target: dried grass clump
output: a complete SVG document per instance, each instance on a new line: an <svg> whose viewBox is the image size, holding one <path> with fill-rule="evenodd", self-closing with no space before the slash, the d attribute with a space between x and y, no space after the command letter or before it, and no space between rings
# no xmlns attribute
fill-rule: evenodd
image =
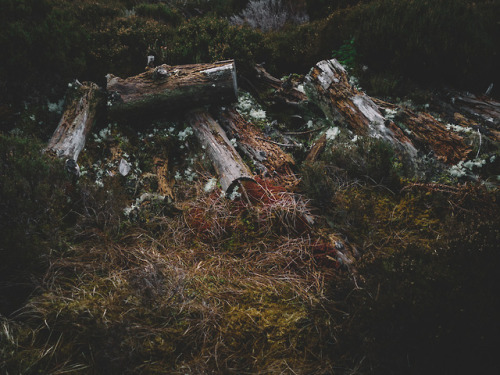
<svg viewBox="0 0 500 375"><path fill-rule="evenodd" d="M251 204L248 196L236 201L220 197L220 193L200 194L201 185L187 193L185 201L177 202L185 213L173 217L157 216L141 226L130 224L126 235L104 236L88 236L64 257L53 260L41 284L39 292L17 315L16 319L23 330L18 336L23 345L13 345L14 356L3 364L11 372L24 372L33 369L49 372L71 369L102 373L198 373L219 372L233 369L237 372L270 372L292 368L300 373L313 373L323 365L313 356L304 353L304 346L314 332L327 332L328 317L322 313L312 318L325 299L325 280L316 263L314 241L309 235L298 236L295 223L284 221L285 235L269 225L287 219L277 215L273 205L283 205L293 216L303 212L290 210L285 205L297 205L283 191ZM52 355L40 356L50 348Z"/></svg>

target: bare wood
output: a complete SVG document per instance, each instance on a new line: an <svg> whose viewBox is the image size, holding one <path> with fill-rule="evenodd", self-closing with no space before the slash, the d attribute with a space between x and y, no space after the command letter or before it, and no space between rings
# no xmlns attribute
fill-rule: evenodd
<svg viewBox="0 0 500 375"><path fill-rule="evenodd" d="M245 157L252 161L259 173L266 177L270 177L280 182L287 184L296 185L297 180L292 170L294 163L292 156L285 152L274 142L267 139L259 128L248 122L232 107L225 109L219 116L221 124L231 138L235 138L237 142L239 151L243 153Z"/></svg>
<svg viewBox="0 0 500 375"><path fill-rule="evenodd" d="M47 145L46 152L52 153L59 158L66 158L72 160L76 163L77 159L85 144L86 138L94 122L97 111L103 96L99 94L100 88L94 83L86 81L83 85L79 86L71 101L69 101L58 125Z"/></svg>
<svg viewBox="0 0 500 375"><path fill-rule="evenodd" d="M173 112L183 109L194 108L209 104L223 104L235 101L237 96L237 85L235 64L233 60L205 64L196 64L176 66L162 65L135 76L124 79L108 74L107 79L107 89L110 94L108 106L110 116L116 118L134 117L157 113L162 114Z"/></svg>
<svg viewBox="0 0 500 375"><path fill-rule="evenodd" d="M221 127L211 116L207 111L196 110L188 114L187 118L189 123L193 129L195 135L210 159L219 177L222 188L227 194L231 193L240 181L254 181L251 171L242 159L229 140Z"/></svg>

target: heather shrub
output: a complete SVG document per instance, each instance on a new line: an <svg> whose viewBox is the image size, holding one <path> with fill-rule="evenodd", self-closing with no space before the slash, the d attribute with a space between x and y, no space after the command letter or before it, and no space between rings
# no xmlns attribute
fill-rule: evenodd
<svg viewBox="0 0 500 375"><path fill-rule="evenodd" d="M83 70L86 60L86 34L75 17L62 8L55 7L53 2L49 0L22 0L18 1L0 0L0 49L5 52L0 65L0 90L2 101L6 98L18 98L24 95L33 95L42 90L47 90L57 84L75 77Z"/></svg>
<svg viewBox="0 0 500 375"><path fill-rule="evenodd" d="M64 172L64 167L62 161L54 161L41 154L41 144L36 141L10 136L0 135L0 286L0 313L8 313L30 289L29 275L33 272L38 272L46 266L48 254L64 248L62 235L66 223L70 223L68 199L70 192L65 190L69 185L69 181ZM4 303L4 293L13 293Z"/></svg>
<svg viewBox="0 0 500 375"><path fill-rule="evenodd" d="M499 39L498 26L494 15L500 13L500 5L493 1L448 0L434 1L423 0L413 1L380 0L359 5L349 10L340 20L340 13L330 16L331 27L335 27L339 22L343 24L345 37L356 36L356 46L363 58L363 62L376 70L393 71L425 82L452 82L459 85L466 85L484 89L491 82L496 82L499 76L496 67L500 62Z"/></svg>
<svg viewBox="0 0 500 375"><path fill-rule="evenodd" d="M134 8L136 14L143 17L152 19L164 22L168 24L174 25L178 25L184 19L177 9L168 6L162 3L152 4L142 3L135 7Z"/></svg>
<svg viewBox="0 0 500 375"><path fill-rule="evenodd" d="M183 24L171 35L171 39L167 45L167 61L172 64L191 63L213 61L227 59L236 59L238 70L252 67L255 62L261 58L262 44L262 35L244 26L231 26L227 20L211 16L206 16L199 18L195 18Z"/></svg>
<svg viewBox="0 0 500 375"><path fill-rule="evenodd" d="M238 25L248 24L250 27L259 29L265 32L280 29L287 23L299 24L307 22L309 19L307 15L308 14L296 12L292 7L285 4L280 0L251 0L241 14L231 17L231 23Z"/></svg>

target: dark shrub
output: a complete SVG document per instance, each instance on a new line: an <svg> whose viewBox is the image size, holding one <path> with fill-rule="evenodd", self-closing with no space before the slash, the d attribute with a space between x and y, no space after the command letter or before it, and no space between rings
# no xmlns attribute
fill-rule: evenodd
<svg viewBox="0 0 500 375"><path fill-rule="evenodd" d="M41 89L45 91L62 81L67 81L76 76L82 71L85 65L86 35L76 18L60 8L55 8L50 0L0 0L0 50L4 51L0 68L0 85L1 99L10 98L18 98L36 94Z"/></svg>
<svg viewBox="0 0 500 375"><path fill-rule="evenodd" d="M356 46L363 57L363 62L377 70L395 71L416 79L429 82L446 82L464 86L472 86L484 90L490 82L497 82L499 77L498 68L500 64L500 33L496 15L500 14L500 3L494 1L448 0L433 1L425 0L406 1L388 0L381 0L359 5L349 11L345 18L331 17L330 22L333 26L340 22L350 33L345 37L356 36Z"/></svg>

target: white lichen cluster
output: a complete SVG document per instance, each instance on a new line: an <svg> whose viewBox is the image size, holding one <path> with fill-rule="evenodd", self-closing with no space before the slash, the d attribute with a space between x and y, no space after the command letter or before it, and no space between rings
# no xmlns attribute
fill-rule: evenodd
<svg viewBox="0 0 500 375"><path fill-rule="evenodd" d="M93 134L94 140L97 143L101 143L106 141L111 137L112 133L114 127L116 127L116 124L109 123L108 126L100 130L97 134L95 133Z"/></svg>
<svg viewBox="0 0 500 375"><path fill-rule="evenodd" d="M238 103L236 109L243 117L249 121L258 122L265 121L267 117L266 113L263 109L248 92L240 91L238 97Z"/></svg>
<svg viewBox="0 0 500 375"><path fill-rule="evenodd" d="M208 180L204 187L204 191L207 193L209 193L211 192L216 188L217 184L217 180L216 178L212 178Z"/></svg>
<svg viewBox="0 0 500 375"><path fill-rule="evenodd" d="M124 215L130 218L131 214L133 213L137 215L141 208L141 206L145 201L158 202L162 202L165 200L165 196L159 194L151 193L143 193L140 197L136 198L135 202L130 205L132 206L126 207L123 211Z"/></svg>
<svg viewBox="0 0 500 375"><path fill-rule="evenodd" d="M392 109L386 108L388 109L384 109L384 116L387 120L392 121L393 121L398 112L397 109Z"/></svg>
<svg viewBox="0 0 500 375"><path fill-rule="evenodd" d="M239 191L238 193L239 187L237 184L232 191L227 197L228 198L233 201L238 198L241 197L241 193ZM223 191L221 194L221 197L226 197L226 195Z"/></svg>
<svg viewBox="0 0 500 375"><path fill-rule="evenodd" d="M193 131L194 130L190 127L187 127L183 130L179 131L179 132L177 136L180 141L184 141L189 137L194 134Z"/></svg>
<svg viewBox="0 0 500 375"><path fill-rule="evenodd" d="M326 139L327 141L331 141L335 140L340 133L340 129L337 127L330 127L325 133Z"/></svg>
<svg viewBox="0 0 500 375"><path fill-rule="evenodd" d="M149 140L153 138L158 137L166 138L170 136L175 136L176 128L172 127L167 128L168 124L166 125L167 124L157 123L159 124L155 124L154 128L149 130L148 131L143 133L139 132L137 134L140 141ZM154 145L154 141L150 141L153 143Z"/></svg>
<svg viewBox="0 0 500 375"><path fill-rule="evenodd" d="M451 130L455 132L462 133L468 133L472 132L472 128L468 127L463 127L459 125L449 124L447 124L446 127L447 130Z"/></svg>
<svg viewBox="0 0 500 375"><path fill-rule="evenodd" d="M457 164L453 166L449 169L449 174L453 177L459 178L468 175L472 174L473 170L477 168L480 168L486 164L488 160L477 158L476 159L464 161L461 161ZM495 160L493 156L490 160L491 162Z"/></svg>
<svg viewBox="0 0 500 375"><path fill-rule="evenodd" d="M179 181L181 180L185 180L189 182L190 182L194 181L197 177L198 175L196 171L195 171L190 167L188 167L182 174L180 171L176 171L175 175L174 176L175 180Z"/></svg>
<svg viewBox="0 0 500 375"><path fill-rule="evenodd" d="M64 99L60 99L59 101L54 103L50 102L47 102L47 108L49 112L53 112L59 114L61 114L63 110L64 103Z"/></svg>
<svg viewBox="0 0 500 375"><path fill-rule="evenodd" d="M359 91L362 91L362 88L358 79L358 78L351 74L349 77L349 84L353 87Z"/></svg>

